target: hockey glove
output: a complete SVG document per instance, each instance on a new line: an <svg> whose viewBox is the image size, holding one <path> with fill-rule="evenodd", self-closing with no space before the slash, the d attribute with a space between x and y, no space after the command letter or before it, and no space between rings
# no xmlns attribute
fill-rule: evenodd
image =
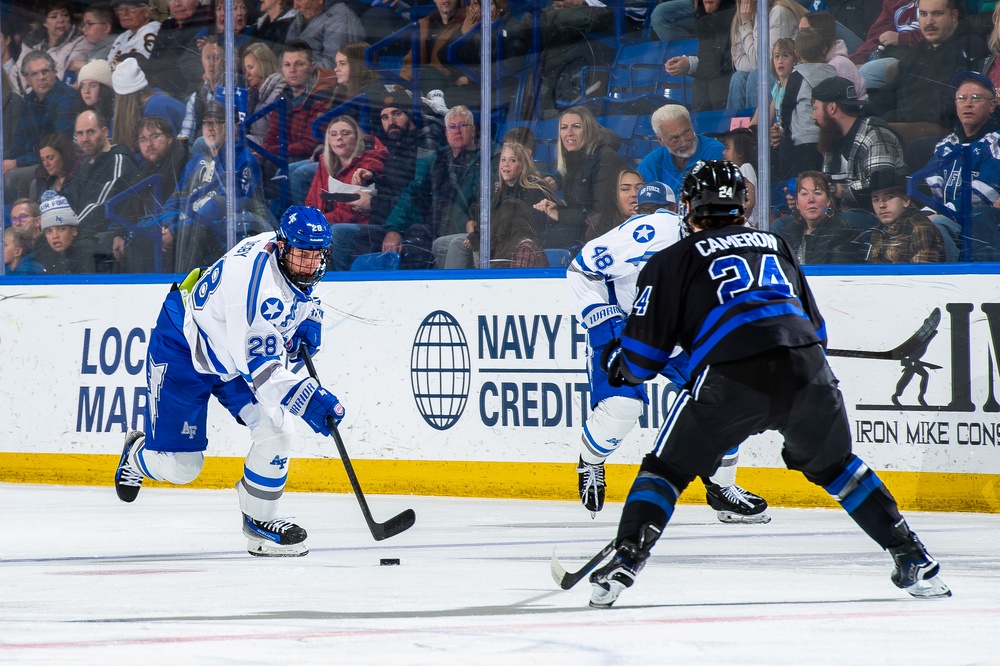
<svg viewBox="0 0 1000 666"><path fill-rule="evenodd" d="M608 343L605 348L601 357L600 366L607 374L609 385L613 387L618 388L624 385L637 386L643 382L640 380L636 381L627 373L623 369L624 360L622 356L621 338L615 338Z"/></svg>
<svg viewBox="0 0 1000 666"><path fill-rule="evenodd" d="M625 320L620 316L614 316L588 328L588 342L591 348L595 350L601 349L607 346L612 341L620 338L625 326Z"/></svg>
<svg viewBox="0 0 1000 666"><path fill-rule="evenodd" d="M291 414L301 416L306 423L317 433L328 436L332 433L332 428L327 419L332 419L334 425L339 425L345 414L345 410L336 396L320 386L315 380L308 378L298 383L288 394L282 402Z"/></svg>
<svg viewBox="0 0 1000 666"><path fill-rule="evenodd" d="M322 340L322 330L323 308L317 303L312 305L312 309L309 315L298 327L293 335L286 344L286 348L289 353L289 360L296 360L299 354L300 349L304 348L310 356L314 356L319 350Z"/></svg>

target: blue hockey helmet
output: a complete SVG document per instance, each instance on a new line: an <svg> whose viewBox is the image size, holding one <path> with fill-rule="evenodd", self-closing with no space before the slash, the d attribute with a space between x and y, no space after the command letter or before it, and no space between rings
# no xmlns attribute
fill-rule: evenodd
<svg viewBox="0 0 1000 666"><path fill-rule="evenodd" d="M279 258L279 266L286 278L304 291L322 279L331 263L332 251L332 233L329 222L317 208L308 206L291 206L285 212L280 221L277 233L277 240L282 242ZM321 252L319 265L314 268L310 265L304 265L303 258L300 253L291 253L292 248L303 250Z"/></svg>

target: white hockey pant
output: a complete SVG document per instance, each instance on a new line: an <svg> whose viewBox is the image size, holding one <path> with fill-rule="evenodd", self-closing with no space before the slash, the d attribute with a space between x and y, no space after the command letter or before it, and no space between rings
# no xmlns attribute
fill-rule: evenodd
<svg viewBox="0 0 1000 666"><path fill-rule="evenodd" d="M259 409L259 405L248 405L240 415L250 429L253 442L245 461L243 478L236 485L241 511L257 521L270 521L277 517L278 502L283 493L287 478L289 457L294 430L294 420L282 412L278 413L279 422L274 421Z"/></svg>
<svg viewBox="0 0 1000 666"><path fill-rule="evenodd" d="M588 464L600 464L617 449L622 441L633 429L642 413L643 405L642 401L621 396L613 396L601 401L593 410L584 425L582 438L581 459Z"/></svg>

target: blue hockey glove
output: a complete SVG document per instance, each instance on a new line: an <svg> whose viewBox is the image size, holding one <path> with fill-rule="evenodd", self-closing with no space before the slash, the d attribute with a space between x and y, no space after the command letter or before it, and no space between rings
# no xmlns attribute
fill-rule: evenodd
<svg viewBox="0 0 1000 666"><path fill-rule="evenodd" d="M322 341L322 328L323 310L319 304L314 304L309 315L298 327L293 335L286 344L290 360L295 360L298 356L299 350L304 348L312 357L318 352Z"/></svg>
<svg viewBox="0 0 1000 666"><path fill-rule="evenodd" d="M605 347L612 341L620 338L625 326L625 320L620 316L615 316L601 322L587 329L588 335L588 343L592 349L597 350Z"/></svg>
<svg viewBox="0 0 1000 666"><path fill-rule="evenodd" d="M286 396L282 401L291 414L301 416L306 423L317 433L329 436L333 432L327 419L332 419L335 425L339 425L345 414L345 409L336 396L320 386L315 380L308 378L298 383Z"/></svg>

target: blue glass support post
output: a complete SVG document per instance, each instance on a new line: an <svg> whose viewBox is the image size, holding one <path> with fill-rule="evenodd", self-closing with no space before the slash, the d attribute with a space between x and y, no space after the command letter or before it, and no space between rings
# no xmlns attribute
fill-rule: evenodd
<svg viewBox="0 0 1000 666"><path fill-rule="evenodd" d="M764 230L770 229L770 143L768 139L770 98L769 82L770 78L767 74L770 70L771 62L770 49L762 46L770 44L769 31L769 2L757 2L757 63L758 75L757 104L758 117L757 132L757 183L755 187L755 202L754 209L757 213L758 226Z"/></svg>
<svg viewBox="0 0 1000 666"><path fill-rule="evenodd" d="M226 163L225 176L226 200L226 226L227 250L233 247L237 241L236 150L235 76L236 62L235 36L233 28L234 0L225 0L225 30L224 45L226 64L224 77L225 93L225 137L224 158Z"/></svg>

